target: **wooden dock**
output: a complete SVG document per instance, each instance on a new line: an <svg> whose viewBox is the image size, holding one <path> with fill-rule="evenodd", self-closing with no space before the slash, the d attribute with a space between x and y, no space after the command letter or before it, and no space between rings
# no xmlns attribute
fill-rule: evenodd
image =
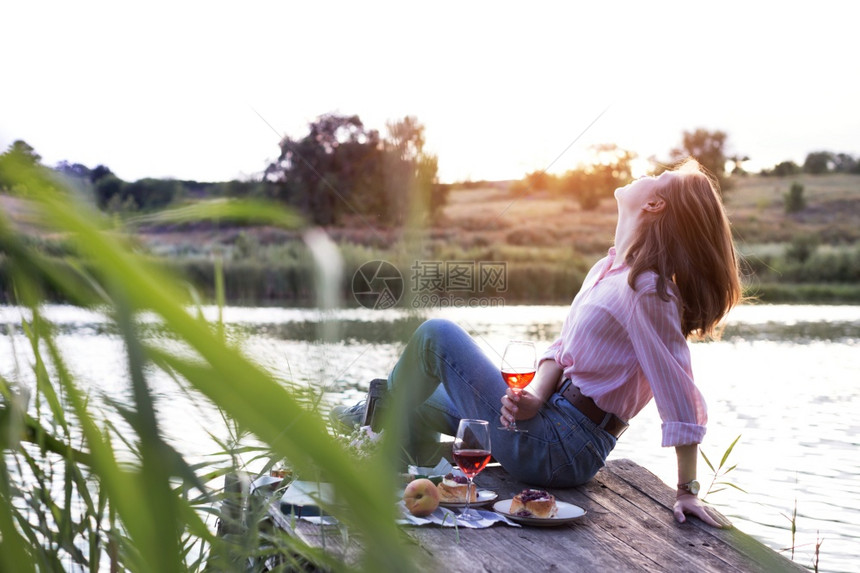
<svg viewBox="0 0 860 573"><path fill-rule="evenodd" d="M716 573L741 572L808 571L735 528L725 530L713 529L692 516L682 525L673 518L674 491L647 470L627 459L610 461L588 484L576 488L549 490L560 500L578 505L588 512L583 518L559 527L512 527L502 524L479 530L428 525L419 527L403 526L424 552L431 570L450 572L504 572L583 571L712 572ZM293 529L273 503L271 513L276 522L312 546L324 546L348 562L357 562L361 549L351 535L350 547L343 547L340 536L321 532L321 527L299 519ZM475 479L480 487L496 491L502 499L510 498L526 486L514 480L500 467L489 467Z"/></svg>

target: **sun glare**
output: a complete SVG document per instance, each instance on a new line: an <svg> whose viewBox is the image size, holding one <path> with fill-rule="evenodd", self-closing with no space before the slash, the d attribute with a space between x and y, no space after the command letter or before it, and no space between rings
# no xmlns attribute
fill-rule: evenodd
<svg viewBox="0 0 860 573"><path fill-rule="evenodd" d="M652 166L650 162L646 158L637 157L632 159L630 163L631 169L631 174L634 179L648 174Z"/></svg>

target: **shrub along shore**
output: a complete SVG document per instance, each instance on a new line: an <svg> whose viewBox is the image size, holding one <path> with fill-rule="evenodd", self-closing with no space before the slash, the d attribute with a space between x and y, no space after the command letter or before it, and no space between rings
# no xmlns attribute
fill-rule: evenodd
<svg viewBox="0 0 860 573"><path fill-rule="evenodd" d="M563 262L553 256L539 257L539 250L531 252L528 259L504 259L501 252L458 252L453 259L442 254L408 258L401 253L355 248L349 245L341 251L352 254L345 257L340 292L345 307L358 306L353 280L361 265L383 260L397 269L401 278L401 297L397 307L472 306L497 306L523 304L568 304L578 290L589 267L601 255L570 254ZM167 266L186 281L203 302L215 301L218 272L222 273L225 301L232 306L313 306L316 302L316 275L313 261L305 254L303 245L292 245L291 249L299 256L289 259L272 259L249 257L219 261L212 257L180 257L167 259ZM746 278L746 296L762 303L824 303L833 304L860 303L860 247L813 256L801 263L781 255L749 255L743 258ZM9 269L7 259L0 257L0 292L5 293L1 302L8 302ZM58 270L67 269L70 277L82 262L64 257L50 257ZM481 268L489 269L493 264L502 275L501 281L481 280ZM61 295L47 287L46 297L63 303ZM451 288L444 289L445 280L451 283Z"/></svg>
<svg viewBox="0 0 860 573"><path fill-rule="evenodd" d="M581 285L588 268L597 260L596 256L572 255L566 265L553 260L497 260L491 257L442 259L432 256L409 262L385 252L378 252L362 260L345 260L341 294L346 306L357 305L353 292L353 276L364 263L375 261L389 261L402 276L403 296L398 306L446 304L459 299L481 305L502 304L569 304ZM756 255L744 259L746 271L745 296L763 303L860 303L860 247L850 251L818 256L801 263L774 256L763 258ZM230 305L263 305L306 306L314 304L314 267L299 261L278 262L249 259L225 262L223 266L225 296ZM171 266L200 292L205 300L213 300L216 268L213 260L173 260ZM437 290L427 283L427 267L438 262L461 263L453 265L443 280L456 281L452 274L459 267L463 280L473 282L473 288L460 287ZM503 262L506 276L503 285L478 285L479 263Z"/></svg>

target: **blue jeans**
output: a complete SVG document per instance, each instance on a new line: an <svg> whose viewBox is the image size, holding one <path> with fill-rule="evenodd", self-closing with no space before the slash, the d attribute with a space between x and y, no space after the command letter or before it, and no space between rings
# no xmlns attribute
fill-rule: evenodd
<svg viewBox="0 0 860 573"><path fill-rule="evenodd" d="M553 394L535 417L517 422L526 432L512 432L499 428L501 400L507 389L498 366L488 358L467 332L451 321L440 319L431 319L422 324L415 332L388 378L389 389L395 390L403 385L410 385L411 407L408 424L411 443L436 432L455 435L460 418L474 418L488 420L490 424L493 457L516 479L540 487L572 487L589 481L603 465L616 442L615 437L597 426L558 393Z"/></svg>

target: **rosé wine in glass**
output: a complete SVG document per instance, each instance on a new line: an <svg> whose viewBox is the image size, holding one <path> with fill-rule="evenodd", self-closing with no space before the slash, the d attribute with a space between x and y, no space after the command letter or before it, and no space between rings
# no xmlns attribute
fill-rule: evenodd
<svg viewBox="0 0 860 573"><path fill-rule="evenodd" d="M502 360L501 375L508 386L518 397L526 386L533 380L536 373L536 351L533 343L525 341L510 341L507 345ZM525 431L518 428L515 419L506 429L510 431L519 432Z"/></svg>
<svg viewBox="0 0 860 573"><path fill-rule="evenodd" d="M470 507L471 492L473 491L473 478L485 468L491 456L491 448L489 426L489 422L484 420L468 419L460 420L452 449L453 457L460 469L466 476L468 482L467 487L466 504L459 518L468 521L476 521L481 519L481 515Z"/></svg>

